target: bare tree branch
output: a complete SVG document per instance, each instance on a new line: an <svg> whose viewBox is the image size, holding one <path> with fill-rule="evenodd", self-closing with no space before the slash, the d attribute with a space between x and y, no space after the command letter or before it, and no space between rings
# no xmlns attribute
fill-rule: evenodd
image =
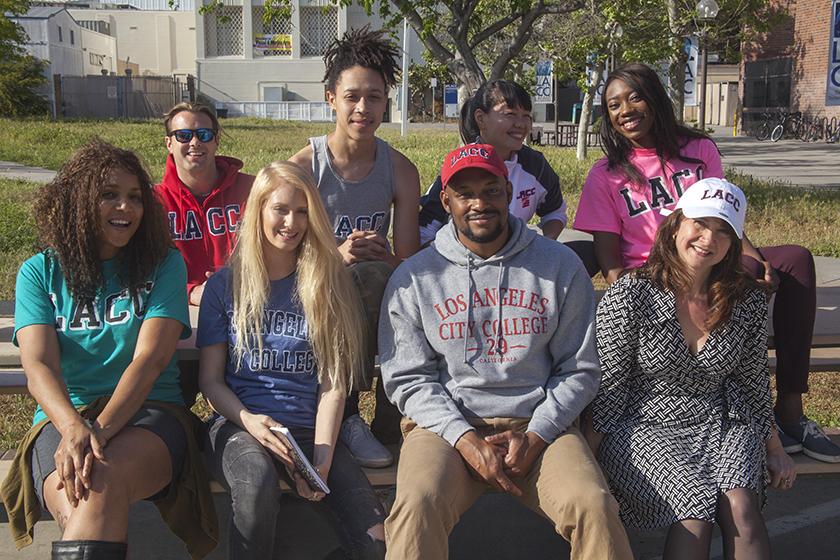
<svg viewBox="0 0 840 560"><path fill-rule="evenodd" d="M478 33L474 35L470 43L470 47L473 48L491 37L518 19L523 15L519 12L516 13L496 21Z"/></svg>

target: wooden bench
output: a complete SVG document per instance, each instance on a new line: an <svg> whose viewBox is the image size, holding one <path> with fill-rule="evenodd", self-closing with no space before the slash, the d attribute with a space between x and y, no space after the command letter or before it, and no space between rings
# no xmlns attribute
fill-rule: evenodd
<svg viewBox="0 0 840 560"><path fill-rule="evenodd" d="M840 371L840 288L823 288L817 289L817 314L812 342L811 372L832 371ZM0 317L0 351L0 394L27 394L26 379L21 369L18 349L10 342L13 329L13 317ZM803 474L840 472L840 464L829 464L819 462L797 453L795 457L798 472ZM396 482L396 463L390 467L382 469L363 469L374 487L393 486ZM195 328L191 338L180 341L177 351L179 361L188 362L197 362L199 353L195 346ZM776 368L775 343L772 333L772 322L768 326L768 340L770 368L774 373ZM197 308L190 306L191 324L197 325ZM1 303L0 314L9 314L9 303ZM213 490L219 492L223 491L222 485L214 481ZM6 461L0 461L0 475L4 473L2 465ZM604 292L598 292L599 298ZM840 434L833 437L840 439Z"/></svg>

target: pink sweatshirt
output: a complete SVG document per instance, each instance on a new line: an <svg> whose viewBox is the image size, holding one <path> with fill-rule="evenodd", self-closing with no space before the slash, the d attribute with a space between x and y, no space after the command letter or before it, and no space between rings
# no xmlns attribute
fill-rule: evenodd
<svg viewBox="0 0 840 560"><path fill-rule="evenodd" d="M692 139L680 150L681 156L701 160L702 164L681 159L660 160L654 149L634 148L629 155L629 160L639 171L645 180L645 185L632 184L620 168L608 169L606 158L598 161L589 172L582 191L573 227L580 231L614 233L620 235L620 248L624 268L635 268L643 264L648 258L657 228L665 218L659 211L663 208L672 209L684 191L698 180L709 177L724 177L719 153L713 142L707 139Z"/></svg>

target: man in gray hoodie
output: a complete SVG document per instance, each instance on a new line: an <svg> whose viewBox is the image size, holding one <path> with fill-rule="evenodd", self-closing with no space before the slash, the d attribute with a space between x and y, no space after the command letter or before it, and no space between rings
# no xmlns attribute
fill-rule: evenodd
<svg viewBox="0 0 840 560"><path fill-rule="evenodd" d="M387 285L380 317L379 350L385 392L405 416L395 504L386 522L387 557L402 560L447 558L448 536L461 515L488 486L512 494L553 522L558 533L571 543L572 558L598 559L633 558L614 498L586 442L572 423L597 393L600 373L594 338L594 295L588 274L575 254L560 243L539 236L507 211L512 191L504 164L490 145L471 144L450 152L443 162L441 201L452 220L439 231L432 245L400 264Z"/></svg>

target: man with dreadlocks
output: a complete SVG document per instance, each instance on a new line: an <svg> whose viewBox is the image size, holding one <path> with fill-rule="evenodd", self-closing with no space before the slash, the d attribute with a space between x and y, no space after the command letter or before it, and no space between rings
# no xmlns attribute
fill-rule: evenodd
<svg viewBox="0 0 840 560"><path fill-rule="evenodd" d="M367 27L350 31L330 45L324 57L326 66L327 100L336 113L336 126L334 131L324 136L311 138L309 144L291 158L293 162L312 170L334 229L339 251L352 272L363 298L369 327L369 373L373 370L379 307L386 283L394 267L419 249L418 217L419 195L419 177L416 167L402 154L374 135L384 116L388 101L388 89L396 84L398 50L382 31L373 31ZM362 466L382 467L392 463L391 453L376 440L358 413L358 393L350 393L340 437ZM376 409L373 429L384 442L399 441L398 413L382 392L380 383L377 388ZM393 212L393 247L387 240Z"/></svg>

